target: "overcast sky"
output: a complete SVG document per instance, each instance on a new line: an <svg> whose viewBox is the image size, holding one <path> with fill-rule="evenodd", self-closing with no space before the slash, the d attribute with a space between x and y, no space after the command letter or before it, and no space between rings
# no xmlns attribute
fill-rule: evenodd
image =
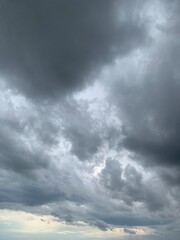
<svg viewBox="0 0 180 240"><path fill-rule="evenodd" d="M180 0L20 0L0 0L0 240L57 240L61 239L74 240L120 239L125 240L178 240L180 232L180 64Z"/></svg>

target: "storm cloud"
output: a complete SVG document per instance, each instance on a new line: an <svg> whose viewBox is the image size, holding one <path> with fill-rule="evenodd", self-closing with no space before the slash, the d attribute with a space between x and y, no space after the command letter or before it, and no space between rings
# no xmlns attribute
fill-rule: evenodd
<svg viewBox="0 0 180 240"><path fill-rule="evenodd" d="M71 229L80 229L80 235L76 235L77 239L88 238L127 239L133 235L133 239L178 239L179 233L180 147L180 112L178 104L180 100L179 66L180 62L179 26L180 20L179 15L180 5L178 1L106 0L51 0L0 0L0 210L30 213L40 217L41 221L48 228L52 223L62 227L55 230L54 240L61 234L67 239L71 239ZM17 224L16 236L30 237L25 229L19 229ZM11 233L4 226L0 217L0 227L11 239ZM65 225L69 230L64 230Z"/></svg>
<svg viewBox="0 0 180 240"><path fill-rule="evenodd" d="M54 0L52 4L49 0L37 1L19 1L0 1L0 11L1 57L0 61L1 73L11 85L32 98L50 97L62 95L73 90L82 88L89 79L88 75L92 75L116 56L120 54L124 55L135 47L144 42L145 34L145 30L142 24L128 17L123 21L118 21L118 12L116 12L116 8L127 7L124 1L96 1L78 0L75 2L69 1L58 1Z"/></svg>

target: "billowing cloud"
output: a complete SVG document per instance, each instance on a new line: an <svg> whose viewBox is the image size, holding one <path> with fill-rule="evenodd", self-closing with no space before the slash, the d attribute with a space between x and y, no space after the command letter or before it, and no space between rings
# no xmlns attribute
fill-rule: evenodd
<svg viewBox="0 0 180 240"><path fill-rule="evenodd" d="M178 105L180 88L179 81L179 53L180 47L178 41L179 31L177 27L177 22L179 22L179 17L176 12L175 8L179 9L179 5L174 0L171 4L164 5L172 8L168 13L171 18L165 18L164 22L157 26L157 32L152 44L151 48L147 48L134 54L133 56L119 62L119 66L123 66L127 64L131 65L131 72L127 66L123 72L115 75L115 80L112 86L111 100L116 104L118 114L123 123L124 131L124 138L122 142L119 142L119 146L128 150L134 154L138 160L141 160L145 165L150 166L170 167L177 168L174 178L175 183L179 177L179 124L179 112ZM169 173L169 180L172 182L171 178ZM137 61L136 64L132 61Z"/></svg>
<svg viewBox="0 0 180 240"><path fill-rule="evenodd" d="M1 68L1 73L12 86L24 93L33 98L49 97L62 95L75 89L81 88L89 79L88 75L92 75L96 72L105 64L112 60L119 54L123 55L130 51L138 45L143 43L146 36L144 26L139 22L134 20L134 14L130 9L132 17L128 10L130 8L123 2L114 0L112 1L88 1L78 0L75 2L69 1L58 1L54 0L52 4L47 1L20 1L0 1L1 17L0 16L1 56L0 62ZM123 21L118 20L118 9L125 8L124 14L128 14Z"/></svg>
<svg viewBox="0 0 180 240"><path fill-rule="evenodd" d="M43 231L45 225L51 225L51 234L54 230L56 235L37 235L41 238L57 239L63 234L64 239L72 239L75 231L78 239L89 238L112 239L129 239L132 234L134 239L150 239L157 240L173 238L178 240L179 232L180 167L179 163L180 151L179 141L180 129L180 114L178 103L180 99L179 68L180 59L179 30L179 10L180 6L178 1L135 1L81 0L43 1L3 0L0 3L0 174L0 207L2 214L6 208L9 223L13 222L17 212L23 217L31 215ZM3 240L12 239L12 233L7 226L3 225L0 217L0 228L3 234ZM31 238L25 225L20 231L12 225L12 231L22 237ZM23 220L27 225L28 219Z"/></svg>

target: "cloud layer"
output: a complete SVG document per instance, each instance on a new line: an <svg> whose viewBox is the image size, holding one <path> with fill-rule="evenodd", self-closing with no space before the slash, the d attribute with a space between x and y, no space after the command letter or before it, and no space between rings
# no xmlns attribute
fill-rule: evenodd
<svg viewBox="0 0 180 240"><path fill-rule="evenodd" d="M51 216L49 221L64 224L69 227L80 229L88 227L88 231L92 230L96 234L96 229L100 229L106 238L110 232L115 236L127 238L132 234L134 239L152 239L157 240L173 238L178 239L179 228L180 150L179 142L180 128L180 114L178 103L180 99L179 68L180 57L179 30L179 10L180 6L178 1L134 1L78 0L44 1L2 0L0 4L0 160L0 208L5 209L22 211L36 215ZM43 223L48 221L42 218Z"/></svg>

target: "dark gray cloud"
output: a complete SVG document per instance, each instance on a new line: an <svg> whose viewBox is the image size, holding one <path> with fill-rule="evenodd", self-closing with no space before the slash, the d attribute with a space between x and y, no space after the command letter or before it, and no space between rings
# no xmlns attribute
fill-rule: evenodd
<svg viewBox="0 0 180 240"><path fill-rule="evenodd" d="M145 204L148 209L154 211L162 210L163 208L168 206L168 195L167 190L162 187L158 182L152 180L144 180L142 174L133 167L129 165L123 170L118 160L108 159L104 168L101 174L101 180L104 186L108 189L111 196L125 202L126 204L131 205L137 202ZM161 192L160 194L159 189Z"/></svg>
<svg viewBox="0 0 180 240"><path fill-rule="evenodd" d="M0 63L0 70L2 75L16 88L31 97L42 97L62 95L74 89L78 89L88 81L88 74L95 73L101 65L107 63L119 54L124 54L144 42L145 34L145 30L141 23L133 20L133 11L132 16L123 21L118 21L118 13L117 8L126 7L124 13L128 12L129 7L126 6L132 5L131 0L127 5L115 0L111 1L104 0L96 1L78 0L75 2L64 0L51 2L46 0L36 2L31 0L27 1L20 0L14 1L10 0L6 1L0 1L0 25L1 45L0 50L1 54Z"/></svg>
<svg viewBox="0 0 180 240"><path fill-rule="evenodd" d="M136 234L136 231L126 228L124 228L124 232L130 234Z"/></svg>
<svg viewBox="0 0 180 240"><path fill-rule="evenodd" d="M77 205L77 203L65 202L60 205L54 206L54 210L53 215L62 221L62 220L66 221L70 217L71 221L75 224L79 221L82 221L92 226L95 226L99 228L104 231L108 230L112 230L115 228L125 226L149 226L160 225L168 222L167 218L164 222L163 222L160 216L156 216L156 218L152 216L147 216L143 213L138 213L133 212L129 209L125 209L124 204L120 204L119 201L114 201L107 196L109 195L104 194L100 188L98 193L101 193L101 196L97 196L97 193L91 194L91 199L90 201L80 205Z"/></svg>
<svg viewBox="0 0 180 240"><path fill-rule="evenodd" d="M38 161L35 169L31 169L28 165L25 170L16 171L16 169L9 168L1 169L1 178L0 191L0 202L6 204L10 203L15 204L19 204L27 206L39 206L41 205L59 201L67 201L76 202L81 205L85 200L88 201L88 198L85 192L84 184L77 173L68 166L70 163L63 167L59 162L59 166L56 165L54 161L45 168L38 168ZM16 162L18 160L11 158ZM82 187L79 189L77 188Z"/></svg>
<svg viewBox="0 0 180 240"><path fill-rule="evenodd" d="M92 224L92 225L97 227L103 231L107 231L110 227L108 224L103 221L99 220L95 220Z"/></svg>
<svg viewBox="0 0 180 240"><path fill-rule="evenodd" d="M25 144L21 138L17 138L17 135L13 136L13 132L9 133L6 128L5 131L1 130L0 133L0 164L2 168L9 169L15 172L26 175L31 174L31 171L41 168L47 168L48 166L49 160L47 155L41 152L43 150L37 148L32 150Z"/></svg>
<svg viewBox="0 0 180 240"><path fill-rule="evenodd" d="M180 171L179 167L174 166L176 167L172 168L163 168L159 170L159 173L162 178L169 186L169 187L173 186L177 186L178 188L180 181Z"/></svg>

